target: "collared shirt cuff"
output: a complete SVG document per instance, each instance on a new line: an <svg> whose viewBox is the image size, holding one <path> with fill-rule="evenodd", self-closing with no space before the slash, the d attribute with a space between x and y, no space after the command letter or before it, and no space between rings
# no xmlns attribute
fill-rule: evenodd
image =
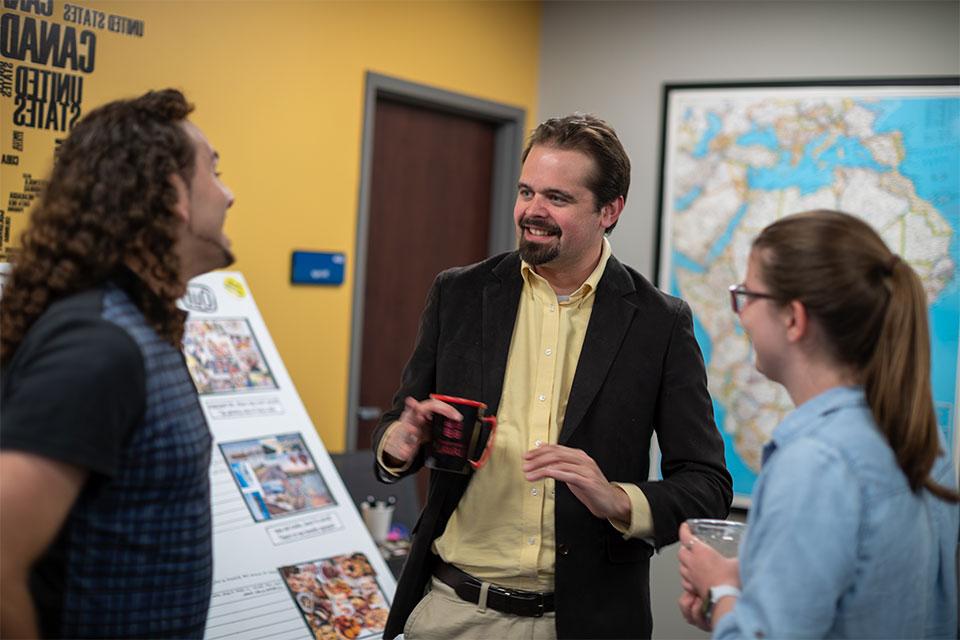
<svg viewBox="0 0 960 640"><path fill-rule="evenodd" d="M397 426L398 421L395 421L387 427L377 449L376 456L378 464L386 471L391 474L398 477L411 466L413 459L409 460L401 466L397 467L391 466L386 463L383 450L384 445L388 438L389 432Z"/></svg>
<svg viewBox="0 0 960 640"><path fill-rule="evenodd" d="M613 482L614 485L622 489L628 496L631 506L631 516L629 526L625 522L608 519L611 525L623 534L624 539L637 538L652 538L654 534L654 528L652 515L649 503L643 492L636 484Z"/></svg>

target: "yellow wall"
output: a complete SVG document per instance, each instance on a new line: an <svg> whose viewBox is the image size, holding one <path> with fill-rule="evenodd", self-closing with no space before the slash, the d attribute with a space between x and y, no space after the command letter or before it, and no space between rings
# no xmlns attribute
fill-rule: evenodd
<svg viewBox="0 0 960 640"><path fill-rule="evenodd" d="M540 4L505 2L223 2L206 0L191 2L88 2L84 6L145 20L146 30L142 41L107 33L100 36L95 77L87 81L84 110L110 99L164 86L180 87L198 107L193 117L220 153L224 181L237 195L228 217L227 229L239 259L236 268L244 273L286 365L327 448L336 452L345 446L346 409L365 72L369 70L522 108L535 115L540 23ZM348 275L340 288L289 286L289 253L295 249L342 251L347 255Z"/></svg>
<svg viewBox="0 0 960 640"><path fill-rule="evenodd" d="M90 74L46 62L3 57L4 69L32 67L83 78L83 112L106 101L168 86L180 87L198 107L192 117L222 155L220 166L237 199L226 224L239 259L236 268L244 272L287 367L323 440L333 452L344 448L361 144L365 72L371 71L526 109L529 128L536 98L541 6L528 2L423 2L219 1L41 0L22 3L12 10L21 33L28 21L96 34L95 67ZM5 209L10 192L25 191L23 174L46 177L55 139L67 135L54 129L12 127L17 101L4 93L0 100L2 153L19 155L19 165L3 164L1 203ZM289 286L290 252L295 249L345 252L348 265L346 282L337 288ZM103 25L77 24L82 16L73 6L144 21L143 37L119 34ZM10 210L5 213L13 222L12 247L28 215ZM9 129L24 131L24 149L14 149ZM92 53L81 45L80 54Z"/></svg>

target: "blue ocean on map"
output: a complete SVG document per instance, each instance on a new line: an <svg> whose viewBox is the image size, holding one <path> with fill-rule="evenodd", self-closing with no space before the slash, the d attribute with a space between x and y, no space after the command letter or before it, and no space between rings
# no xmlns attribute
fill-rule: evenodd
<svg viewBox="0 0 960 640"><path fill-rule="evenodd" d="M756 478L754 472L744 464L737 454L733 440L733 435L723 429L726 413L725 407L714 398L712 403L715 421L723 439L725 460L728 469L735 481L737 493L751 494ZM693 320L695 337L701 349L705 362L710 362L712 355L712 342L707 331L695 313ZM679 291L679 284L676 278L676 269L671 273L670 290L677 296ZM678 252L674 252L675 266L681 266L676 262L677 256L683 256ZM703 268L692 262L701 273Z"/></svg>
<svg viewBox="0 0 960 640"><path fill-rule="evenodd" d="M687 270L696 273L706 273L706 268L679 251L673 250L671 253L674 269L679 268ZM674 278L671 287L671 292L675 295L679 295L679 288Z"/></svg>
<svg viewBox="0 0 960 640"><path fill-rule="evenodd" d="M960 100L945 98L913 98L861 103L865 107L878 115L874 128L879 133L901 132L906 155L900 166L900 172L914 183L918 195L935 206L953 230L949 251L955 264L954 276L930 308L930 316L933 396L940 405L938 416L947 420L941 426L952 445L955 428L955 410L946 410L956 408L957 351L960 346L960 220Z"/></svg>
<svg viewBox="0 0 960 640"><path fill-rule="evenodd" d="M674 210L679 212L687 209L702 193L702 189L699 187L695 187L685 194L676 199L674 203Z"/></svg>
<svg viewBox="0 0 960 640"><path fill-rule="evenodd" d="M711 112L707 114L708 128L704 135L692 153L693 157L698 158L705 156L709 149L709 144L713 139L722 129L722 122L718 115Z"/></svg>
<svg viewBox="0 0 960 640"><path fill-rule="evenodd" d="M877 115L873 128L878 134L899 133L905 156L897 169L914 184L918 196L935 207L953 230L949 251L955 266L953 277L930 307L933 394L938 418L948 443L952 448L956 427L956 405L957 355L960 348L960 183L960 99L954 97L859 100L860 105ZM778 191L792 186L806 194L833 184L833 169L839 166L867 168L882 173L891 169L878 163L858 138L839 136L828 142L826 134L809 142L798 159L793 156L792 150L781 148L772 127L755 127L736 140L740 146L761 146L779 153L777 164L771 167L747 169L748 189ZM744 205L710 249L702 265L671 249L672 265L669 281L671 293L680 294L676 273L677 268L703 274L728 245L746 209ZM726 408L714 400L716 419L725 443L728 467L735 480L735 490L738 496L750 495L756 476L743 462L734 449L733 437L722 429ZM709 151L709 144L721 130L721 119L713 113L707 115L707 130L693 151L694 158L704 157ZM711 338L696 315L693 329L708 363L712 354ZM700 190L693 190L674 200L675 211L687 210L700 194Z"/></svg>
<svg viewBox="0 0 960 640"><path fill-rule="evenodd" d="M731 240L744 215L745 215L748 209L748 205L744 202L734 215L724 231L713 244L708 252L706 263L711 264L724 251Z"/></svg>
<svg viewBox="0 0 960 640"><path fill-rule="evenodd" d="M779 142L773 129L769 126L761 127L754 126L752 130L737 139L738 146L753 146L758 145L774 151L780 150Z"/></svg>
<svg viewBox="0 0 960 640"><path fill-rule="evenodd" d="M824 149L823 145L827 140L827 133L808 143L800 160L796 162L789 151L781 151L778 164L769 168L748 168L747 178L750 189L779 191L790 187L797 187L803 196L833 184L833 169L838 166L870 168L879 171L885 171L884 167L876 163L869 151L857 139L843 136L837 137L829 148Z"/></svg>

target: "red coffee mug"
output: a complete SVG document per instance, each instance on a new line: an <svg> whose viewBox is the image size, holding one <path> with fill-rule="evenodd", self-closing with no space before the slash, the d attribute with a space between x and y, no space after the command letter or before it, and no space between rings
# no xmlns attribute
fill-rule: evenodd
<svg viewBox="0 0 960 640"><path fill-rule="evenodd" d="M433 415L431 445L425 462L427 466L435 469L465 474L484 466L488 460L493 446L497 425L496 416L483 416L487 407L484 403L462 398L431 393L430 398L439 400L452 406L462 415L462 420L453 420L438 413Z"/></svg>

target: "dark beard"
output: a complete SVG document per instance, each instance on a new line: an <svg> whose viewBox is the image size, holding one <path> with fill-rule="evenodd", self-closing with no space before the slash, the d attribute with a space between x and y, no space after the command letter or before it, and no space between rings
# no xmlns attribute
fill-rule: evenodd
<svg viewBox="0 0 960 640"><path fill-rule="evenodd" d="M519 246L519 253L521 258L529 265L534 266L545 264L553 260L558 257L560 249L558 244L544 244L531 242L521 238Z"/></svg>
<svg viewBox="0 0 960 640"><path fill-rule="evenodd" d="M557 238L561 235L560 228L552 222L535 218L523 217L519 223L520 232L519 249L520 256L528 265L535 266L548 263L558 257L560 250L559 243L546 244L529 241L525 239L523 234L524 228L534 228L544 230L551 233Z"/></svg>
<svg viewBox="0 0 960 640"><path fill-rule="evenodd" d="M188 231L196 238L218 252L220 260L218 264L210 269L210 270L227 268L233 264L236 260L234 253L223 242L220 238L215 238L205 234L202 234L194 230L192 226L188 223Z"/></svg>

